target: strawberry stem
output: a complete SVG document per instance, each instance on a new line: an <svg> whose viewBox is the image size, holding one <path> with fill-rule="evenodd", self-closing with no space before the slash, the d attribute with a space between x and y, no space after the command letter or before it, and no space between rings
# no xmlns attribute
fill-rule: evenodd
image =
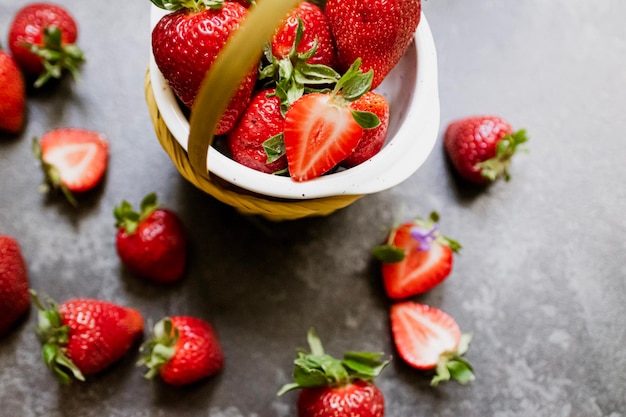
<svg viewBox="0 0 626 417"><path fill-rule="evenodd" d="M337 359L325 353L323 346L315 330L311 328L306 335L310 350L310 354L303 351L298 351L298 356L294 361L294 382L286 384L280 389L277 395L281 395L294 389L324 386L339 387L350 383L356 380L372 381L388 364L389 360L381 361L382 353L362 352L349 352L344 355L343 360Z"/></svg>
<svg viewBox="0 0 626 417"><path fill-rule="evenodd" d="M430 385L435 387L441 382L452 380L464 385L474 380L475 376L473 372L473 368L469 361L462 356L468 350L472 335L470 334L463 334L456 351L444 352L440 357L436 369L436 374L432 379Z"/></svg>
<svg viewBox="0 0 626 417"><path fill-rule="evenodd" d="M44 68L43 72L37 79L33 85L37 88L41 87L52 78L60 79L64 70L68 70L71 74L75 81L79 81L79 66L85 62L84 52L74 44L62 44L62 33L61 29L54 25L43 28L43 42L42 46L24 42L24 46L32 53L41 57Z"/></svg>
<svg viewBox="0 0 626 417"><path fill-rule="evenodd" d="M62 318L58 310L57 304L49 297L47 297L47 305L42 302L36 291L31 289L30 293L32 301L38 309L38 325L36 333L42 344L42 356L46 365L60 382L64 384L69 384L75 379L81 381L85 381L84 376L80 370L65 354L65 348L69 339L69 327L62 324Z"/></svg>
<svg viewBox="0 0 626 417"><path fill-rule="evenodd" d="M137 362L138 367L145 365L148 369L144 377L148 379L152 379L158 375L162 366L166 364L175 354L175 346L179 338L179 333L178 329L174 327L170 318L166 317L159 321L153 328L153 337L145 342L140 348L143 357Z"/></svg>
<svg viewBox="0 0 626 417"><path fill-rule="evenodd" d="M34 137L31 146L32 152L35 158L40 161L42 171L44 174L45 182L39 186L40 191L46 193L52 190L57 190L61 192L69 203L74 207L78 206L77 201L70 190L62 181L60 172L57 167L47 162L43 159L43 155L38 138Z"/></svg>
<svg viewBox="0 0 626 417"><path fill-rule="evenodd" d="M152 0L151 1L154 5L162 9L170 11L174 11L178 10L183 9L191 10L195 12L199 12L207 8L212 9L220 9L223 5L223 0Z"/></svg>
<svg viewBox="0 0 626 417"><path fill-rule="evenodd" d="M158 208L157 197L156 193L150 193L144 197L140 204L140 212L135 211L130 203L125 200L114 208L114 217L116 221L115 226L119 228L123 228L128 234L134 234L140 223Z"/></svg>
<svg viewBox="0 0 626 417"><path fill-rule="evenodd" d="M510 174L508 170L512 157L518 152L527 150L519 146L529 141L524 128L518 131L504 136L498 143L496 149L496 154L494 157L479 163L475 165L476 169L480 170L482 176L491 181L495 181L498 177L504 177L505 181L510 181Z"/></svg>

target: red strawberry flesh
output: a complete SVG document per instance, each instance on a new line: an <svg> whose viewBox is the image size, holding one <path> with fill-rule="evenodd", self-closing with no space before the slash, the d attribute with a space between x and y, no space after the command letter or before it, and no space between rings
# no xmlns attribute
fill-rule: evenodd
<svg viewBox="0 0 626 417"><path fill-rule="evenodd" d="M297 100L287 112L284 131L285 147L290 174L295 181L306 181L319 176L329 171L350 154L356 147L363 134L363 128L354 120L350 108L336 105L332 102L331 94L312 93L304 96Z"/></svg>
<svg viewBox="0 0 626 417"><path fill-rule="evenodd" d="M61 128L50 131L41 137L40 145L43 161L53 166L59 171L62 183L72 192L84 192L96 186L100 181L106 171L108 160L108 143L105 137L99 133L83 129L69 128Z"/></svg>
<svg viewBox="0 0 626 417"><path fill-rule="evenodd" d="M441 355L446 352L452 352L457 349L461 337L461 333L458 325L453 318L442 311L426 305L408 301L392 305L390 314L393 337L399 354L407 363L416 368L425 370L435 368Z"/></svg>

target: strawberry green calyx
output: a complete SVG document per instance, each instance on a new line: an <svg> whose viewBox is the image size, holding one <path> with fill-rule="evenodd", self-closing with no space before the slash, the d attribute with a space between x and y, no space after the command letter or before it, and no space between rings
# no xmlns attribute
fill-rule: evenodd
<svg viewBox="0 0 626 417"><path fill-rule="evenodd" d="M73 194L62 181L60 172L58 168L52 164L44 161L39 139L34 136L31 146L31 150L35 158L40 162L42 170L44 174L45 182L39 186L39 190L43 193L47 193L51 190L57 190L61 192L69 203L74 207L79 206Z"/></svg>
<svg viewBox="0 0 626 417"><path fill-rule="evenodd" d="M350 67L339 80L331 93L332 99L336 104L342 106L357 100L370 90L374 74L372 69L364 73L360 70L361 60L359 57ZM352 114L355 120L362 128L367 129L375 128L380 125L380 120L377 115L371 112L352 110Z"/></svg>
<svg viewBox="0 0 626 417"><path fill-rule="evenodd" d="M42 354L45 364L54 374L59 381L64 384L69 384L75 379L81 381L85 381L84 375L69 358L65 355L65 347L68 342L69 327L62 324L62 318L58 310L56 303L50 298L47 299L47 305L43 304L35 290L30 290L31 297L35 305L38 309L38 325L36 333L42 344Z"/></svg>
<svg viewBox="0 0 626 417"><path fill-rule="evenodd" d="M178 329L175 328L170 318L167 317L157 322L153 329L153 337L145 342L140 348L140 352L142 353L142 357L137 363L138 366L146 366L148 370L144 377L148 379L152 379L158 375L161 367L169 361L175 354L175 346L179 336Z"/></svg>
<svg viewBox="0 0 626 417"><path fill-rule="evenodd" d="M61 78L63 71L67 69L75 80L79 80L79 66L85 62L84 52L74 44L62 44L62 31L56 26L52 25L43 29L43 44L39 45L28 43L24 43L31 53L41 57L44 68L43 72L37 79L34 84L35 87L39 88L52 78Z"/></svg>
<svg viewBox="0 0 626 417"><path fill-rule="evenodd" d="M134 211L131 204L125 200L118 206L114 207L114 216L116 221L115 226L119 228L123 228L128 234L133 234L136 230L139 224L154 211L158 208L156 193L151 193L145 196L140 205L140 212Z"/></svg>
<svg viewBox="0 0 626 417"><path fill-rule="evenodd" d="M186 9L191 10L197 12L201 11L205 9L221 9L224 0L155 0L150 0L154 5L162 9L170 11L174 11L182 9Z"/></svg>
<svg viewBox="0 0 626 417"><path fill-rule="evenodd" d="M462 356L466 353L469 348L469 344L473 336L468 333L461 336L457 350L443 353L439 358L436 368L436 373L431 380L431 386L436 386L441 382L453 380L461 384L466 384L474 380L475 376L473 372L473 368L469 361Z"/></svg>
<svg viewBox="0 0 626 417"><path fill-rule="evenodd" d="M304 94L323 90L337 82L341 75L329 66L321 64L311 64L306 62L315 55L317 48L317 39L312 47L304 53L297 52L297 47L302 39L304 27L302 20L298 15L298 23L293 44L287 57L280 59L273 55L271 45L267 44L264 50L264 54L267 64L261 63L259 70L259 80L265 80L264 88L276 88L276 94L281 100L281 112L284 116L291 105Z"/></svg>
<svg viewBox="0 0 626 417"><path fill-rule="evenodd" d="M413 224L410 230L411 237L419 243L417 250L424 251L430 250L431 246L434 242L450 247L453 252L458 253L462 247L459 242L441 234L439 230L439 214L433 210L430 214L429 219L417 218L413 220ZM407 255L403 249L394 245L395 237L398 229L396 226L389 234L386 243L375 247L372 252L377 259L385 263L396 263L402 261Z"/></svg>
<svg viewBox="0 0 626 417"><path fill-rule="evenodd" d="M372 381L388 364L389 360L381 360L382 353L360 352L347 352L341 361L325 353L321 342L314 329L310 329L307 335L308 344L311 352L299 351L294 363L295 365L293 374L294 382L286 384L280 389L277 395L281 395L295 389L327 386L338 387L346 385L356 380Z"/></svg>
<svg viewBox="0 0 626 417"><path fill-rule="evenodd" d="M504 177L505 181L510 181L510 176L508 169L511 159L515 153L521 150L525 151L527 149L519 147L528 141L525 129L522 129L516 132L508 134L499 141L496 148L496 155L488 160L478 163L475 167L480 170L481 174L490 181L494 181L500 177Z"/></svg>

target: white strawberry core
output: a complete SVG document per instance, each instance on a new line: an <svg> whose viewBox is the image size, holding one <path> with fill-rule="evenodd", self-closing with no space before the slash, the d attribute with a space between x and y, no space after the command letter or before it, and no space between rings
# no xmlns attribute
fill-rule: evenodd
<svg viewBox="0 0 626 417"><path fill-rule="evenodd" d="M64 145L60 147L51 149L45 154L45 161L58 169L64 182L71 183L79 180L83 172L88 169L91 162L95 157L98 151L98 146L93 143L83 143L85 144Z"/></svg>

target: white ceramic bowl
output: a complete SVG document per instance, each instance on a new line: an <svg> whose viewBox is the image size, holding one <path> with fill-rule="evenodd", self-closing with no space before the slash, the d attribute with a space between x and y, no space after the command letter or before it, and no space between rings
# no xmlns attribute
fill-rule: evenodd
<svg viewBox="0 0 626 417"><path fill-rule="evenodd" d="M241 165L212 147L208 150L207 166L211 173L234 185L262 195L290 199L310 199L340 195L371 194L396 186L415 173L425 161L436 143L439 129L440 115L436 50L427 20L423 13L414 40L403 58L375 91L385 96L390 104L390 118L387 141L382 150L371 159L355 167L343 170L304 182L295 182L291 178L263 173ZM171 133L186 151L190 125L167 82L159 71L151 53L150 74L156 102L162 117ZM151 14L151 28L166 12L152 5Z"/></svg>

